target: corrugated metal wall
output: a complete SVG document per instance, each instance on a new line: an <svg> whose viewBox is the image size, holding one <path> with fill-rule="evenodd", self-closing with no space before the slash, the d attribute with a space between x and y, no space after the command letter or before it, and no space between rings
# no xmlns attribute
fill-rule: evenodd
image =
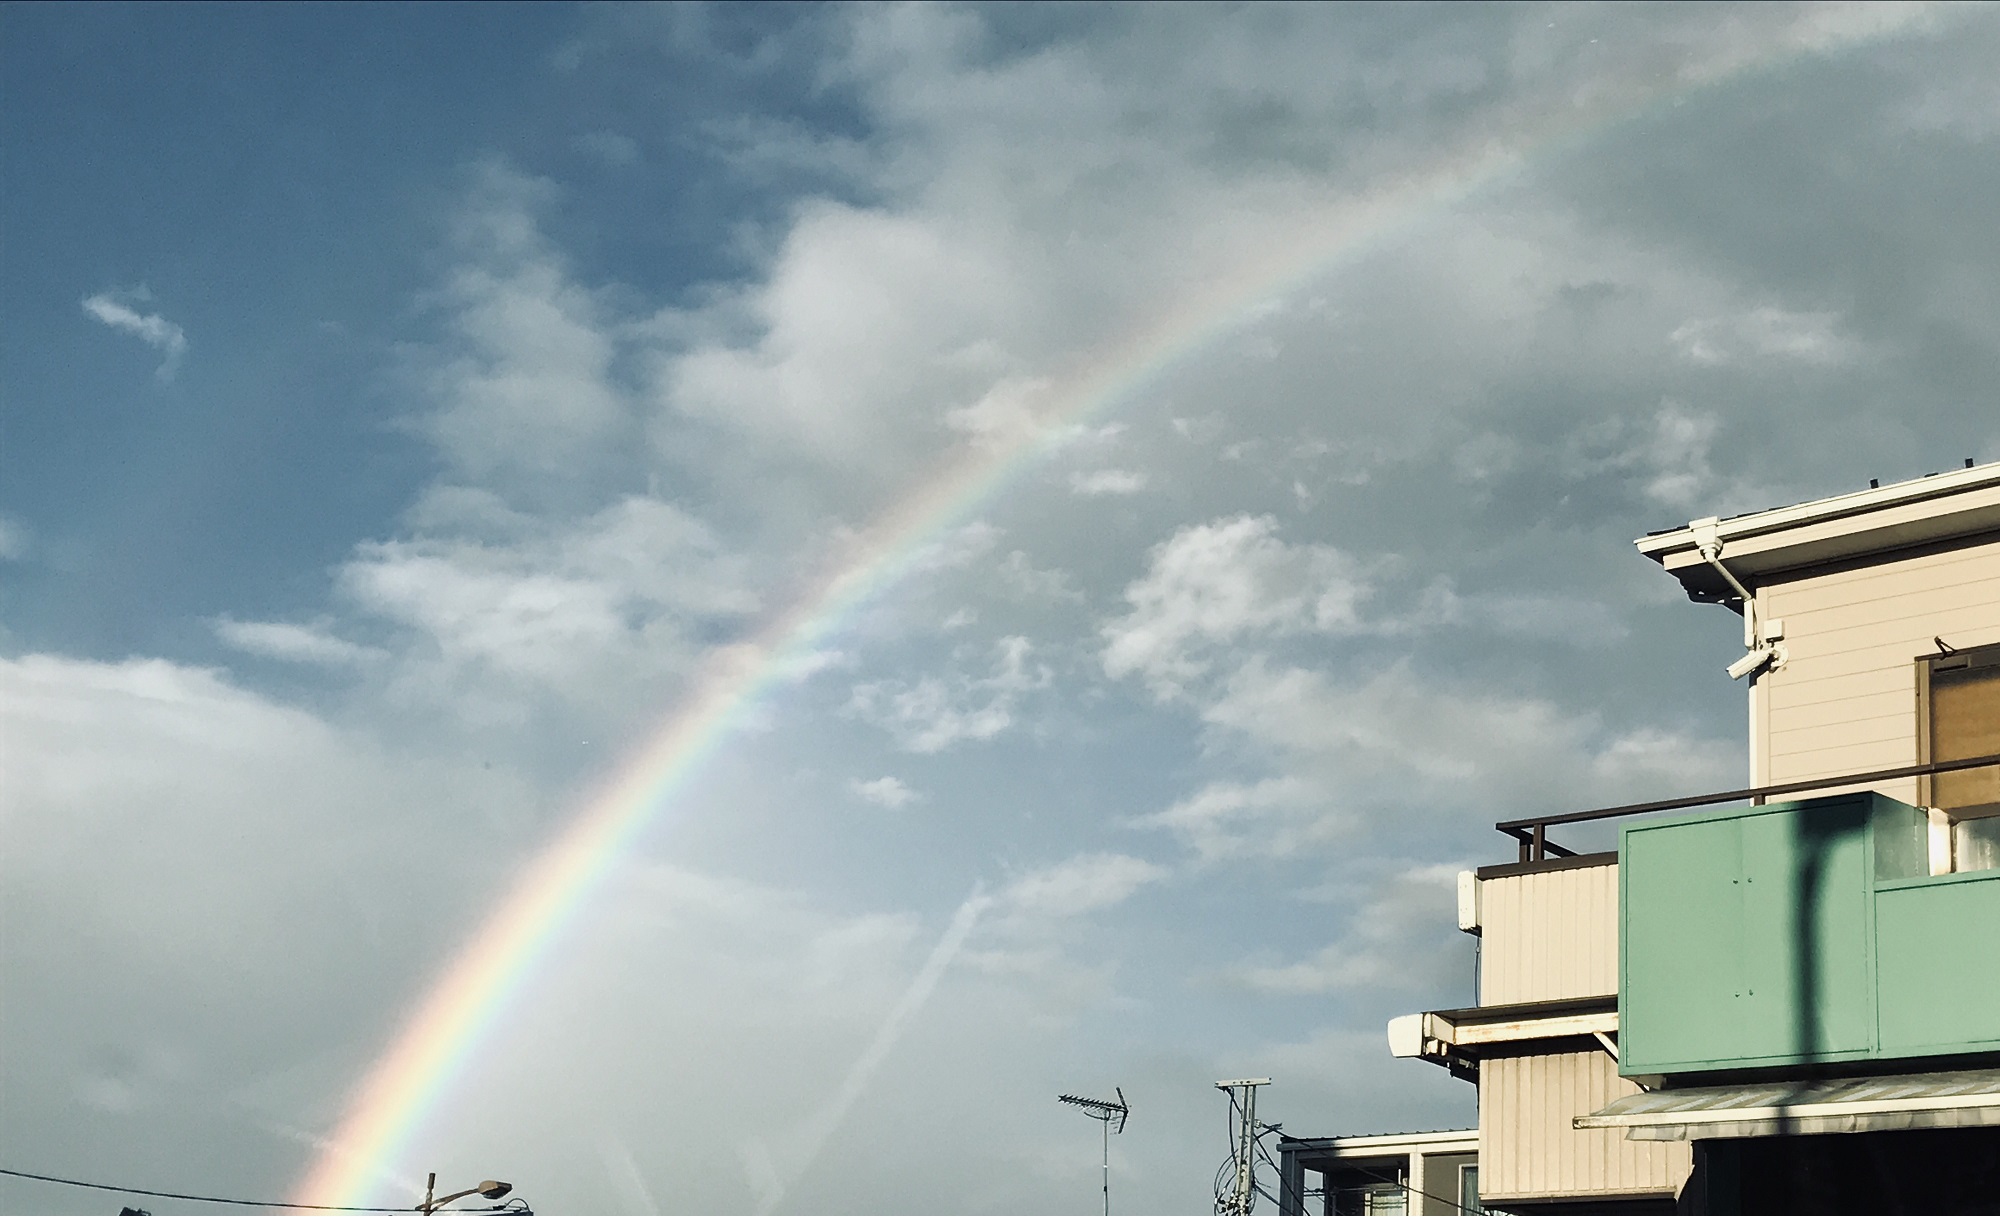
<svg viewBox="0 0 2000 1220"><path fill-rule="evenodd" d="M1618 944L1619 894L1616 864L1487 879L1479 884L1482 926L1480 1003L1493 1005L1616 994L1618 987Z"/></svg>
<svg viewBox="0 0 2000 1220"><path fill-rule="evenodd" d="M1571 1122L1639 1089L1616 1074L1616 1063L1602 1049L1569 1053L1492 1056L1481 1061L1479 1089L1481 1198L1495 1202L1556 1196L1677 1193L1691 1169L1691 1145L1684 1142L1633 1141L1617 1130L1576 1131Z"/></svg>
<svg viewBox="0 0 2000 1220"><path fill-rule="evenodd" d="M1785 668L1758 678L1761 715L1753 716L1753 748L1759 776L1772 783L1917 763L1916 657L1937 653L1936 636L1959 648L2000 641L2000 542L1989 543L1767 586L1758 594L1763 615L1783 620L1789 660ZM1915 780L1879 786L1887 794L1910 803L1916 800Z"/></svg>

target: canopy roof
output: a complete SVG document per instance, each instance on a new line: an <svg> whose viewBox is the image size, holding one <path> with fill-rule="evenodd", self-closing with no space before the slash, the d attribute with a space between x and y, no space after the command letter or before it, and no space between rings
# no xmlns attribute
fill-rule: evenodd
<svg viewBox="0 0 2000 1220"><path fill-rule="evenodd" d="M1621 1098L1594 1113L1574 1119L1576 1128L1624 1128L1632 1140L1681 1140L1863 1132L1975 1126L2000 1126L2000 1068L1897 1075L1663 1089Z"/></svg>

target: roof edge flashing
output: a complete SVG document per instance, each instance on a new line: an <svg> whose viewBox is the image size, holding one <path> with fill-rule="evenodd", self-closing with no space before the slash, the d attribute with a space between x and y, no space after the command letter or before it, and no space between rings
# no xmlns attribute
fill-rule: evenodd
<svg viewBox="0 0 2000 1220"><path fill-rule="evenodd" d="M1701 518L1678 528L1637 538L1632 542L1645 557L1664 564L1669 553L1697 550L1707 541L1725 550L1731 542L1865 514L1886 508L1925 502L1993 486L2000 489L2000 461L1913 478L1882 488L1871 488L1785 506L1720 518Z"/></svg>
<svg viewBox="0 0 2000 1220"><path fill-rule="evenodd" d="M1828 498L1726 518L1708 517L1634 541L1640 553L1670 571L1697 600L1735 600L1741 593L1736 580L1716 575L1716 560L1726 556L1736 577L1753 588L1774 573L1988 533L2000 528L2000 461Z"/></svg>

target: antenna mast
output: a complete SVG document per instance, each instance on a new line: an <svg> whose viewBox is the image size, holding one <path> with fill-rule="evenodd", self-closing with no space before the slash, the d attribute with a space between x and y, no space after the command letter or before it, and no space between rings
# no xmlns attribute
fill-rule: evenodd
<svg viewBox="0 0 2000 1220"><path fill-rule="evenodd" d="M1233 1181L1227 1194L1218 1188L1215 1211L1220 1215L1243 1216L1252 1214L1257 1191L1255 1179L1258 1127L1255 1116L1257 1088L1273 1083L1270 1077L1217 1081L1215 1087L1229 1096L1234 1123L1232 1160L1234 1169ZM1236 1092L1240 1089L1242 1093L1240 1104Z"/></svg>
<svg viewBox="0 0 2000 1220"><path fill-rule="evenodd" d="M1059 1102L1079 1107L1102 1124L1103 1164L1103 1187L1104 1215L1109 1217L1108 1168L1108 1138L1111 1131L1111 1119L1116 1118L1118 1133L1122 1133L1129 1115L1129 1106L1123 1097L1122 1089L1115 1089L1118 1100L1114 1102L1067 1094L1059 1095Z"/></svg>

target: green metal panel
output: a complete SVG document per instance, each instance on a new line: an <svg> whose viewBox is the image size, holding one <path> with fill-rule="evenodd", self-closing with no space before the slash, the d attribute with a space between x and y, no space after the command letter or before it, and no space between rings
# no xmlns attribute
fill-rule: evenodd
<svg viewBox="0 0 2000 1220"><path fill-rule="evenodd" d="M1986 1049L1971 1044L2000 1044L2000 871L1883 884L1877 895L1880 1042L1884 1055Z"/></svg>
<svg viewBox="0 0 2000 1220"><path fill-rule="evenodd" d="M1738 1025L1731 1017L1743 993L1741 850L1741 822L1733 819L1686 821L1626 830L1621 841L1620 1050L1621 1070L1651 1071L1650 1064L1736 1057Z"/></svg>
<svg viewBox="0 0 2000 1220"><path fill-rule="evenodd" d="M1874 871L1867 827L1877 799L1871 795L1850 795L1646 821L1626 827L1621 834L1621 1073L1632 1075L1860 1057L1871 1053L1875 1030L1871 919Z"/></svg>
<svg viewBox="0 0 2000 1220"><path fill-rule="evenodd" d="M1874 1031L1869 965L1868 906L1872 877L1868 864L1866 833L1868 806L1861 801L1804 805L1738 818L1744 841L1742 859L1744 990L1735 1045L1736 1057L1803 1061L1868 1051Z"/></svg>
<svg viewBox="0 0 2000 1220"><path fill-rule="evenodd" d="M1929 877L1924 812L1873 793L1643 821L1621 833L1621 1073L1632 1076L1777 1066L1797 1063L2000 1051L2000 871Z"/></svg>

